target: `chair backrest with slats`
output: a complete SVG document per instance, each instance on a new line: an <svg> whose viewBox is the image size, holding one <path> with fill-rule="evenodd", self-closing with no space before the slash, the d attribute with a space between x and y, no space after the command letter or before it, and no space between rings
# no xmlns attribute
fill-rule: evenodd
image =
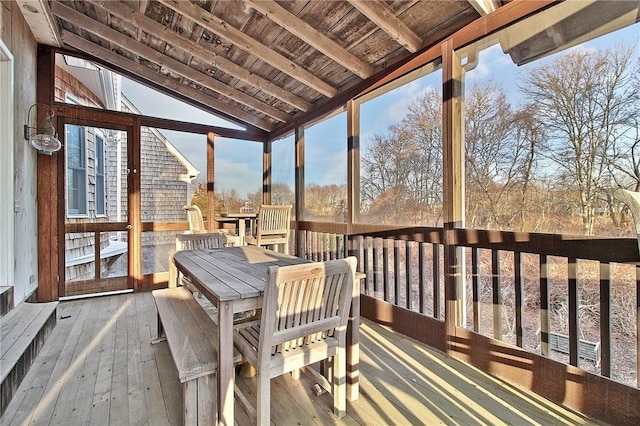
<svg viewBox="0 0 640 426"><path fill-rule="evenodd" d="M257 219L256 236L257 244L261 245L262 240L265 239L272 241L276 238L281 238L283 242L288 240L290 229L291 205L261 205L258 212Z"/></svg>
<svg viewBox="0 0 640 426"><path fill-rule="evenodd" d="M188 234L176 234L176 251L185 250L191 250L206 249L219 248L225 246L226 238L224 234L217 232L212 233Z"/></svg>
<svg viewBox="0 0 640 426"><path fill-rule="evenodd" d="M280 267L270 267L269 280L265 289L258 353L262 356L278 352L283 353L296 347L324 339L333 338L337 339L344 338L355 277L356 257L350 257L343 259Z"/></svg>
<svg viewBox="0 0 640 426"><path fill-rule="evenodd" d="M193 234L198 233L202 233L207 232L204 224L203 217L201 211L199 207L195 205L183 206L187 213L188 223L189 221L190 232Z"/></svg>

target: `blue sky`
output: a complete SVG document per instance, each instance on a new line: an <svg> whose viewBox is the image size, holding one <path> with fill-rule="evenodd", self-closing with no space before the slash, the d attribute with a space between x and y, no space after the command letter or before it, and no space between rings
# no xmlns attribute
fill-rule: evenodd
<svg viewBox="0 0 640 426"><path fill-rule="evenodd" d="M346 114L344 112L305 130L306 184L346 184ZM261 188L262 175L262 147L260 143L216 138L216 190L235 189L242 197ZM429 87L434 87L441 92L440 70L372 100L363 105L361 111L361 143L364 151L373 134L386 134L390 125L395 124L402 120L407 110L407 106ZM219 118L123 78L123 92L143 114L152 116L232 128L240 128ZM521 67L516 67L497 45L482 51L477 68L467 74L467 86L475 80L492 78L501 84L507 94L517 93L516 80L517 74L531 67L539 67L544 62L540 61ZM206 136L160 130L201 172L199 180L206 179ZM273 163L274 182L285 182L293 187L294 169L293 136L274 142L273 151ZM634 43L640 53L640 25L637 24L580 46L577 48L603 48L623 42L629 44ZM515 103L518 99L510 99Z"/></svg>

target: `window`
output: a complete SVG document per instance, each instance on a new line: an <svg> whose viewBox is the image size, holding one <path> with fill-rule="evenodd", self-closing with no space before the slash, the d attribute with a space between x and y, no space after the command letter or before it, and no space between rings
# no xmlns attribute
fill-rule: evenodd
<svg viewBox="0 0 640 426"><path fill-rule="evenodd" d="M105 159L104 141L103 137L96 134L95 138L96 172L95 170L96 178L95 198L96 212L97 215L104 215L106 210L105 183L105 164L104 157Z"/></svg>
<svg viewBox="0 0 640 426"><path fill-rule="evenodd" d="M84 127L72 125L66 125L66 152L67 174L67 213L70 215L86 215L87 211L86 192L87 194L86 155L86 146L85 131Z"/></svg>

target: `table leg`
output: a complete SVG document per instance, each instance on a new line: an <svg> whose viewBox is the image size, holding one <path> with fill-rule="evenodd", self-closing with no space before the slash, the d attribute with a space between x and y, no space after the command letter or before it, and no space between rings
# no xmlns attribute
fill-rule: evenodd
<svg viewBox="0 0 640 426"><path fill-rule="evenodd" d="M219 327L218 340L218 402L219 413L218 425L234 425L234 376L233 353L233 303L221 302L218 305Z"/></svg>
<svg viewBox="0 0 640 426"><path fill-rule="evenodd" d="M177 287L178 273L174 260L174 257L175 251L172 250L168 252L169 262L169 274L168 287Z"/></svg>
<svg viewBox="0 0 640 426"><path fill-rule="evenodd" d="M245 221L243 218L239 218L238 221L238 233L240 240L240 245L244 246L245 245L244 240L245 242L246 230L246 226Z"/></svg>
<svg viewBox="0 0 640 426"><path fill-rule="evenodd" d="M352 401L358 400L359 395L359 334L360 312L360 280L356 280L354 284L351 308L347 326L347 346L346 350L347 370L347 400Z"/></svg>

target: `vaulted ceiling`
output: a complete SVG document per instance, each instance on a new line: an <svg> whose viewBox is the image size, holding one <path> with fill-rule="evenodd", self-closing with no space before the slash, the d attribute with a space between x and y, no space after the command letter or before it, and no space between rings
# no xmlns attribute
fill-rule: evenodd
<svg viewBox="0 0 640 426"><path fill-rule="evenodd" d="M294 120L305 112L320 106L365 80L374 78L438 42L474 20L500 6L504 2L493 0L304 0L282 1L263 0L175 1L65 1L26 0L18 2L39 43L75 50L91 56L156 88L244 126L269 132Z"/></svg>

